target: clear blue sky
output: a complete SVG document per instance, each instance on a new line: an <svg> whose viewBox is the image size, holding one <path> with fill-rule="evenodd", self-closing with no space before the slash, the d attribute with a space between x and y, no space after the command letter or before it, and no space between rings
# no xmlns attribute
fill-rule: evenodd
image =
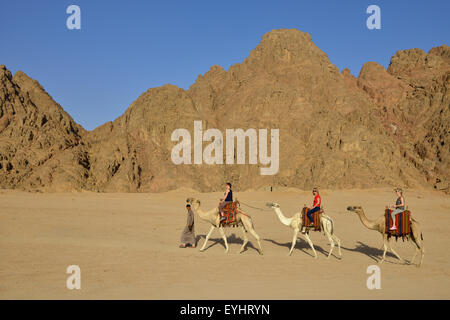
<svg viewBox="0 0 450 320"><path fill-rule="evenodd" d="M450 18L450 0L413 1L409 0L343 0L339 1L311 0L272 1L256 0L200 0L164 1L140 0L126 1L76 0L0 1L0 64L4 64L14 73L19 69L39 81L54 99L79 123L87 129L92 129L121 115L138 96L149 88L171 83L186 89L194 83L199 74L205 74L214 63L228 69L230 65L242 62L257 45L263 34L273 29L294 28L310 33L315 44L327 54L332 62L341 70L347 67L357 76L363 63L373 60L387 67L391 56L399 49L420 48L427 51L433 47L449 43ZM366 9L371 3L381 7L381 30L369 30L366 26ZM71 3L81 7L81 30L68 30L66 9Z"/></svg>

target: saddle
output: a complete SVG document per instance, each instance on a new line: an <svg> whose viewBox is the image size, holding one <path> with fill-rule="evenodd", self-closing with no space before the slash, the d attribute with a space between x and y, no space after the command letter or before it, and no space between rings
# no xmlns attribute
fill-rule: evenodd
<svg viewBox="0 0 450 320"><path fill-rule="evenodd" d="M322 208L318 211L314 212L313 214L314 222L313 220L314 225L312 226L308 226L312 223L307 215L307 211L311 208L303 207L302 212L301 219L302 217L302 223L305 229L305 233L311 229L314 231L321 231L320 215L324 212Z"/></svg>
<svg viewBox="0 0 450 320"><path fill-rule="evenodd" d="M223 209L224 215L225 213L226 220L222 221L221 224L223 226L229 226L236 227L237 225L237 218L236 220L237 209L239 205L239 203L237 200L233 202L226 205Z"/></svg>
<svg viewBox="0 0 450 320"><path fill-rule="evenodd" d="M394 221L392 220L391 215L392 210L386 208L385 213L386 229L385 233L388 234L388 237L395 236L396 240L400 237L404 240L410 236L411 232L411 214L409 210L405 210L395 215L395 225L397 229L391 231L390 229L393 225Z"/></svg>

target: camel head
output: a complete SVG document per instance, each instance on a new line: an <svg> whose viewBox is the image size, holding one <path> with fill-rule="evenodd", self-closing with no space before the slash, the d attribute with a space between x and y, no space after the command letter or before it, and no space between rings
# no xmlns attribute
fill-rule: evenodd
<svg viewBox="0 0 450 320"><path fill-rule="evenodd" d="M194 210L199 208L201 203L200 200L193 198L187 198L186 201L188 203L192 205L190 206L192 206Z"/></svg>
<svg viewBox="0 0 450 320"><path fill-rule="evenodd" d="M359 212L361 213L363 211L361 206L349 206L348 205L347 210L350 211L357 213Z"/></svg>
<svg viewBox="0 0 450 320"><path fill-rule="evenodd" d="M280 205L276 203L272 202L268 202L267 201L266 206L273 208L280 208Z"/></svg>

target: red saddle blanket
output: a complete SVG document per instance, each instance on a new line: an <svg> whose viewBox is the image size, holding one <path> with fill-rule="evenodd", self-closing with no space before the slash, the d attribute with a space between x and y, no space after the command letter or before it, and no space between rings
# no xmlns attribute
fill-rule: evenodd
<svg viewBox="0 0 450 320"><path fill-rule="evenodd" d="M314 231L320 231L320 216L323 211L321 208L320 210L313 213L314 222L313 220L314 226L310 228L314 228ZM308 226L312 223L307 215L307 211L310 209L305 207L302 211L302 218L303 226Z"/></svg>
<svg viewBox="0 0 450 320"><path fill-rule="evenodd" d="M236 212L237 207L237 203L236 202L232 202L232 203L226 205L223 209L223 211L226 217L226 220L223 221L222 224L233 224L237 223L236 216L237 210Z"/></svg>
<svg viewBox="0 0 450 320"><path fill-rule="evenodd" d="M388 230L393 226L394 221L392 220L391 215L392 210L386 208L385 213L386 229L386 233L387 233L394 236L402 236L409 235L411 232L411 215L409 210L406 210L402 212L395 215L395 222L396 230L390 231L392 230Z"/></svg>

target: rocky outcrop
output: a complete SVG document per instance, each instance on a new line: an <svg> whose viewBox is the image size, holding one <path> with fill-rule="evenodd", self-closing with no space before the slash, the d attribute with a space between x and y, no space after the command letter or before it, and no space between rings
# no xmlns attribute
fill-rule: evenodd
<svg viewBox="0 0 450 320"><path fill-rule="evenodd" d="M88 149L83 141L85 132L44 90L39 83L19 71L13 77L5 66L0 66L0 187L5 188L16 188L28 190L67 191L92 187L86 184L86 179L89 175L89 156Z"/></svg>

